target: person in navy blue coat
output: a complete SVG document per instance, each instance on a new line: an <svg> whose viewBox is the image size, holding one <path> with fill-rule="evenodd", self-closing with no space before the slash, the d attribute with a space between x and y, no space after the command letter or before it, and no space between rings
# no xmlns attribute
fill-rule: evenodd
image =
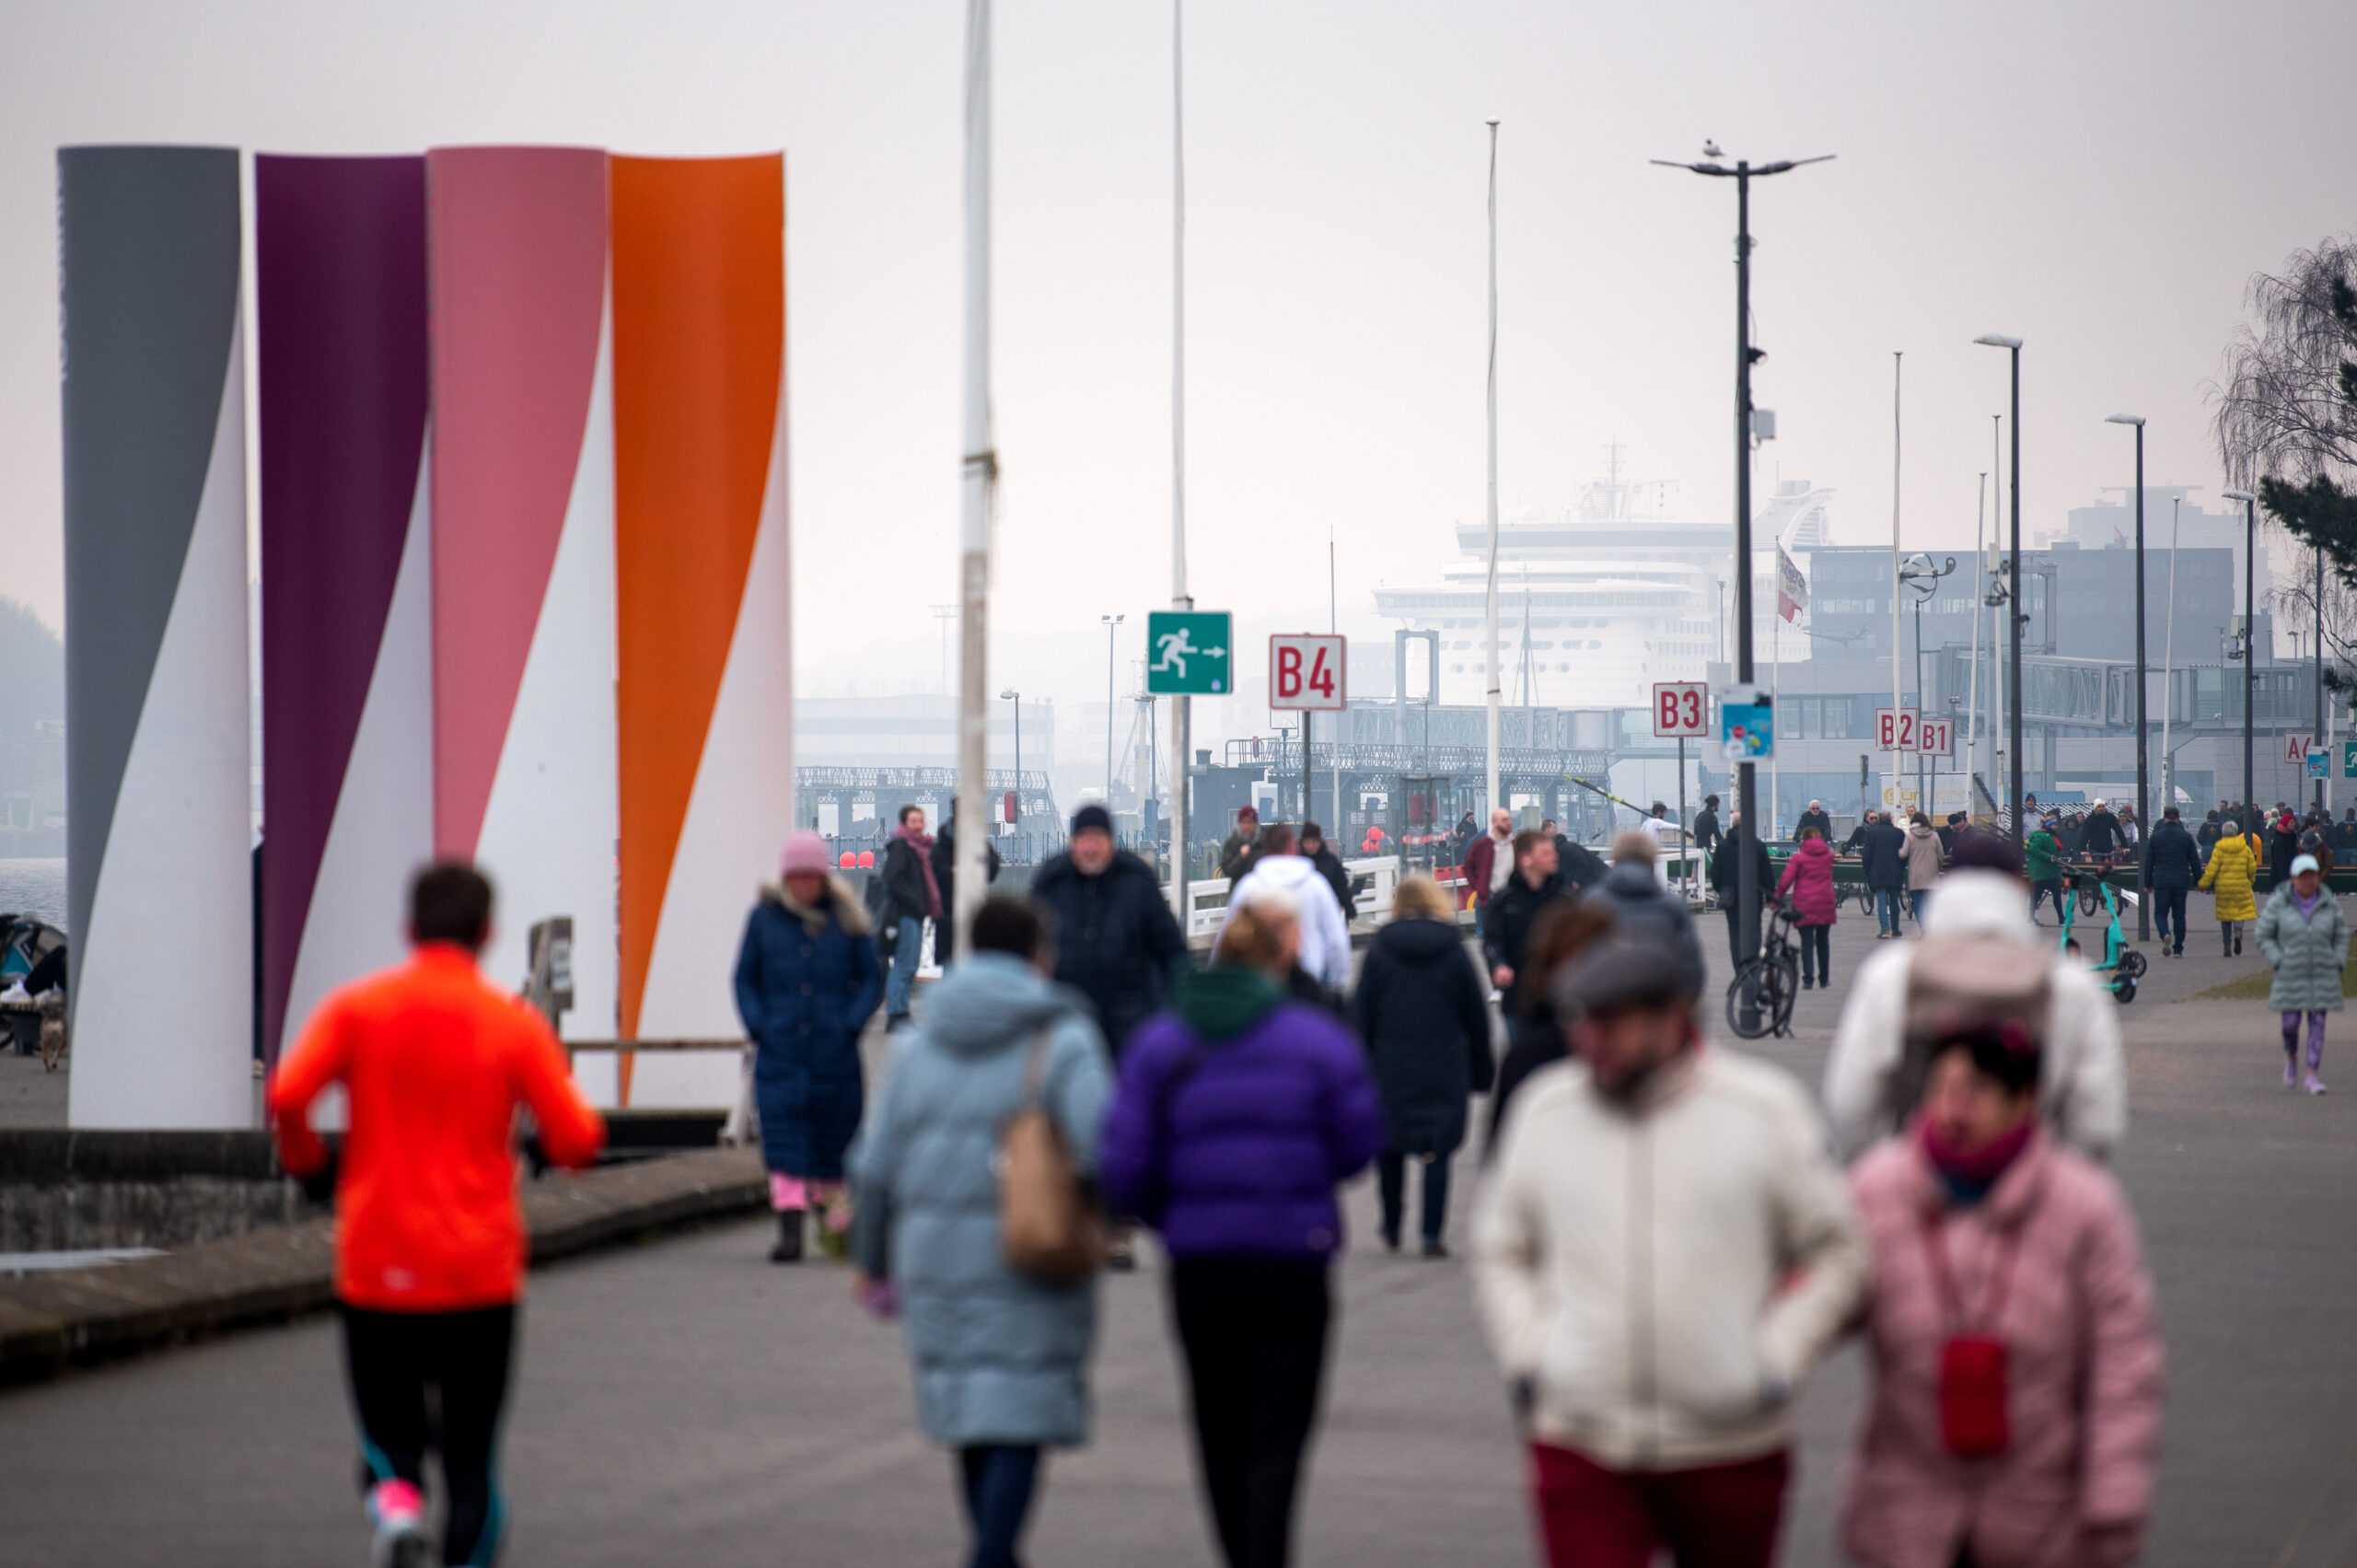
<svg viewBox="0 0 2357 1568"><path fill-rule="evenodd" d="M865 1103L859 1035L883 997L883 973L866 914L847 885L830 874L826 842L816 832L800 831L787 840L782 888L765 888L748 922L736 969L735 988L738 1013L755 1047L754 1086L764 1158L781 1230L771 1260L794 1263L802 1257L805 1214L815 1205L822 1210L821 1244L838 1250L850 1218L843 1203L844 1155L861 1123Z"/></svg>

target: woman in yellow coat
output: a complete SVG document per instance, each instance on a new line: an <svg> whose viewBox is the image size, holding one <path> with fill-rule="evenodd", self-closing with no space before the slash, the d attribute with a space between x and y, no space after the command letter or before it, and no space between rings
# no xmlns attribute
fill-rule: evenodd
<svg viewBox="0 0 2357 1568"><path fill-rule="evenodd" d="M2225 822L2199 884L2202 889L2214 889L2215 910L2221 927L2224 957L2239 955L2242 943L2241 925L2256 919L2257 910L2253 890L2258 860L2237 823Z"/></svg>

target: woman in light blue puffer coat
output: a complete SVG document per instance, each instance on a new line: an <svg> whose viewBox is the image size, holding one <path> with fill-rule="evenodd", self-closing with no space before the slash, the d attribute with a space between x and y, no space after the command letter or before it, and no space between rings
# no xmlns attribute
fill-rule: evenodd
<svg viewBox="0 0 2357 1568"><path fill-rule="evenodd" d="M2277 886L2257 921L2255 937L2263 954L2275 970L2268 1005L2280 1015L2286 1060L2282 1077L2286 1089L2295 1086L2302 1020L2305 1016L2307 1047L2306 1092L2314 1096L2326 1092L2319 1073L2328 1013L2343 1008L2342 973L2348 957L2350 928L2329 889L2324 886L2316 858L2304 854L2292 861L2290 879Z"/></svg>
<svg viewBox="0 0 2357 1568"><path fill-rule="evenodd" d="M1093 1178L1110 1086L1107 1052L1086 999L1048 981L1039 965L1053 966L1052 940L1039 912L1013 900L992 900L975 919L970 953L946 972L917 1028L898 1037L883 1082L850 1158L854 1214L853 1247L864 1297L880 1313L903 1312L922 1428L930 1439L958 1450L965 1505L974 1532L973 1568L1010 1566L1037 1483L1042 1447L1083 1446L1089 1435L1086 1366L1095 1336L1095 1283L1051 1289L1014 1272L1002 1258L996 1164L1000 1132L1017 1109L1034 1042L1044 1051L1041 1100L1080 1173Z"/></svg>

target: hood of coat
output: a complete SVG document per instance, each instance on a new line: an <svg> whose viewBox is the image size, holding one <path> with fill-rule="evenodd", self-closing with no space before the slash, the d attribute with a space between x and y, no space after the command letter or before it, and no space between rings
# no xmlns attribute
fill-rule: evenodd
<svg viewBox="0 0 2357 1568"><path fill-rule="evenodd" d="M1003 952L976 952L952 964L934 991L921 1026L926 1035L956 1055L978 1058L1025 1046L1033 1031L1075 1009L1073 997L1022 960Z"/></svg>
<svg viewBox="0 0 2357 1568"><path fill-rule="evenodd" d="M1974 867L1953 871L1941 880L1937 898L1932 899L1922 924L1926 935L1993 933L2026 942L2036 940L2031 923L2027 889L2023 883L2003 873Z"/></svg>
<svg viewBox="0 0 2357 1568"><path fill-rule="evenodd" d="M1908 836L1910 841L1919 842L1935 838L1936 834L1934 830L1927 824L1914 823L1908 828Z"/></svg>
<svg viewBox="0 0 2357 1568"><path fill-rule="evenodd" d="M1285 992L1276 982L1257 971L1238 966L1225 965L1186 975L1180 982L1176 1005L1181 1019L1198 1034L1213 1042L1239 1037L1287 999Z"/></svg>
<svg viewBox="0 0 2357 1568"><path fill-rule="evenodd" d="M1273 888L1293 893L1313 880L1320 880L1316 867L1310 860L1298 854L1264 855L1256 862L1245 880L1256 889Z"/></svg>
<svg viewBox="0 0 2357 1568"><path fill-rule="evenodd" d="M1599 886L1620 897L1655 897L1664 892L1652 866L1632 863L1615 864L1608 869Z"/></svg>
<svg viewBox="0 0 2357 1568"><path fill-rule="evenodd" d="M861 901L843 879L831 873L827 875L823 901L847 934L854 937L871 935L873 926ZM761 890L761 898L800 920L810 934L814 935L824 926L829 910L806 905L795 899L785 884L765 884Z"/></svg>
<svg viewBox="0 0 2357 1568"><path fill-rule="evenodd" d="M1832 854L1831 846L1822 838L1803 840L1794 854L1813 861L1830 860Z"/></svg>
<svg viewBox="0 0 2357 1568"><path fill-rule="evenodd" d="M1461 949L1461 938L1452 924L1430 918L1408 918L1391 922L1377 935L1376 943L1399 960L1422 965L1446 960L1454 952Z"/></svg>

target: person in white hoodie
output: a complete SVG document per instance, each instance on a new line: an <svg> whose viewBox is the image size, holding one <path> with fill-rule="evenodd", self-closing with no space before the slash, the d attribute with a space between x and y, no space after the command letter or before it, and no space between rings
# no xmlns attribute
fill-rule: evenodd
<svg viewBox="0 0 2357 1568"><path fill-rule="evenodd" d="M1300 934L1299 967L1335 993L1344 990L1349 981L1351 952L1347 922L1331 889L1312 861L1299 854L1294 828L1276 823L1262 830L1260 856L1245 877L1232 889L1221 929L1224 936L1228 917L1270 889L1284 895L1293 905Z"/></svg>
<svg viewBox="0 0 2357 1568"><path fill-rule="evenodd" d="M1513 1102L1473 1221L1473 1275L1489 1337L1526 1426L1538 1533L1554 1568L1645 1568L1662 1545L1681 1563L1767 1568L1774 1555L1790 1466L1792 1391L1862 1303L1869 1262L1864 1243L1807 1091L1781 1068L1701 1042L1692 981L1675 945L1655 936L1611 935L1580 952L1550 988L1557 1016L1568 1022L1572 1057L1537 1071Z"/></svg>
<svg viewBox="0 0 2357 1568"><path fill-rule="evenodd" d="M2010 839L1992 831L1959 834L1950 869L1925 914L1921 942L1876 952L1862 964L1850 991L1825 1070L1824 1102L1841 1156L1851 1160L1881 1138L1898 1131L1920 1098L1928 1061L1908 1043L1926 1031L1910 1024L1933 1018L1949 992L2014 992L2013 1005L2044 1016L2040 1107L2043 1117L2063 1142L2098 1161L2107 1160L2126 1132L2127 1111L2124 1059L2115 1002L2083 965L2039 941L2033 928L2021 860Z"/></svg>

